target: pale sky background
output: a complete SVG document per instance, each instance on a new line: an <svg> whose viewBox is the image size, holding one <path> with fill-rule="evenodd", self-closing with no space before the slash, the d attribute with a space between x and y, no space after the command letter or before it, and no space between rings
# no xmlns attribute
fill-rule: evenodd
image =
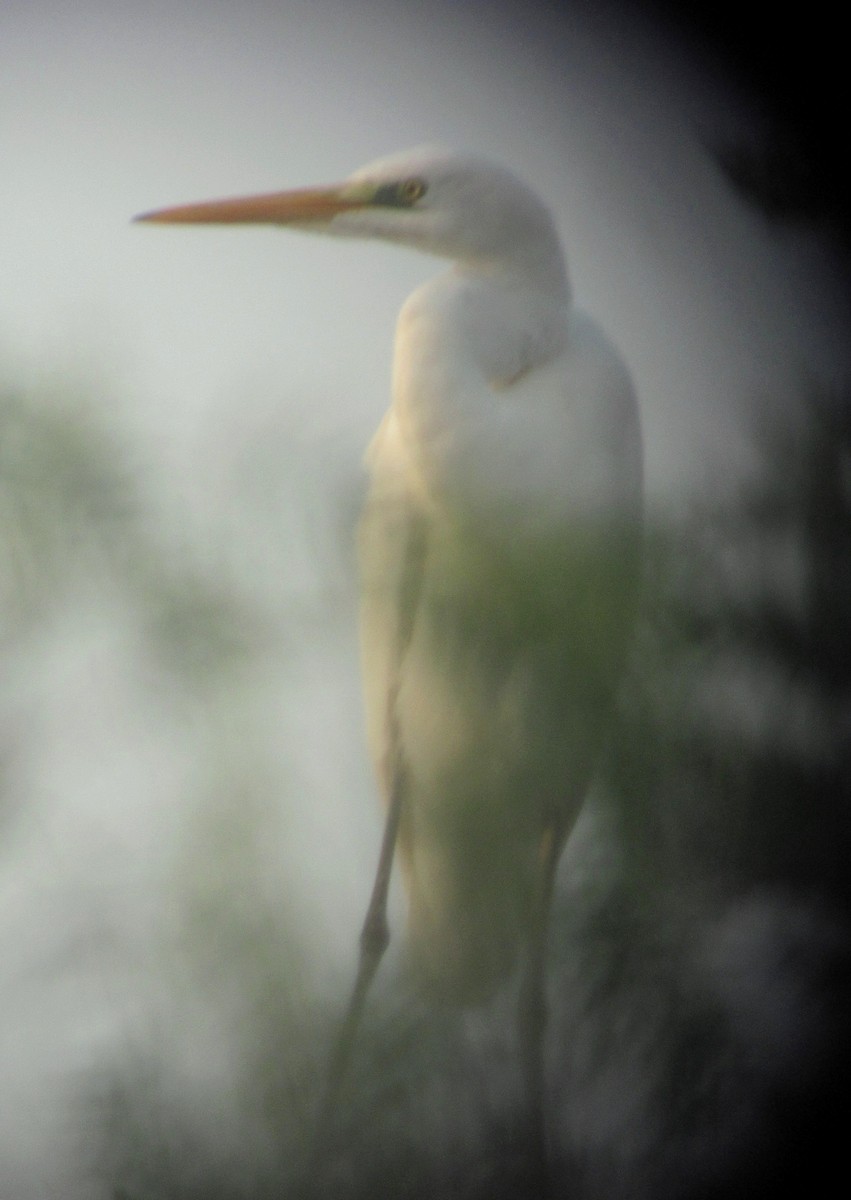
<svg viewBox="0 0 851 1200"><path fill-rule="evenodd" d="M324 510L354 488L361 454L386 405L395 314L407 293L439 265L394 247L310 238L276 230L167 229L133 226L132 214L171 203L330 181L383 154L431 141L488 154L517 170L548 199L563 233L577 300L599 318L621 349L637 381L644 422L649 490L654 504L725 494L751 469L748 435L757 412L783 422L810 378L838 379L846 368L845 311L822 250L807 236L776 233L737 200L700 140L752 128L747 103L716 72L615 4L579 3L557 22L528 6L340 0L223 3L4 0L0 12L0 371L4 379L100 379L144 453L189 510L216 511L224 453L269 427L289 450L288 471L304 446L306 466L292 478L293 504ZM154 922L162 853L180 822L172 807L193 771L185 714L168 698L156 711L133 694L123 636L105 623L62 629L2 685L0 714L38 722L40 752L30 767L45 808L20 832L0 874L0 1007L0 1076L10 1113L0 1117L0 1200L88 1200L93 1193L71 1182L61 1168L68 1081L113 1034L116 1014L131 1029L147 995L142 958L134 991L104 968L64 971L110 908L117 962ZM379 825L363 750L352 630L318 606L315 627L283 684L272 663L246 708L244 736L252 747L286 729L287 771L299 782L311 810L288 830L287 861L306 860L301 885L308 911L342 943L355 934ZM223 515L262 586L280 570L288 597L323 577L308 539L288 548L286 562L252 559L252 535L237 512Z"/></svg>
<svg viewBox="0 0 851 1200"><path fill-rule="evenodd" d="M760 219L744 212L694 137L747 125L747 115L709 65L689 62L615 5L576 5L576 17L552 22L496 4L399 5L372 0L229 4L20 3L7 0L2 13L0 139L4 164L0 349L14 363L91 359L124 384L137 417L178 435L213 419L250 421L257 390L270 390L287 421L351 432L354 450L375 426L385 404L395 312L406 293L432 269L430 262L395 248L322 242L272 230L150 230L128 224L137 211L178 201L335 180L373 157L427 141L473 149L506 161L540 189L560 218L578 299L602 320L628 359L642 396L651 491L701 487L742 467L739 430L758 394L776 405L836 340L838 320L806 254L778 254Z"/></svg>

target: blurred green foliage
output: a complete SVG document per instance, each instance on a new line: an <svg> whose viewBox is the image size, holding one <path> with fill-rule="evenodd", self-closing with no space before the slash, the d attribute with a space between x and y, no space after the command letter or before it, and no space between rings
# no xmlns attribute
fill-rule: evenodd
<svg viewBox="0 0 851 1200"><path fill-rule="evenodd" d="M849 918L849 691L851 687L851 436L843 405L819 400L803 436L768 439L761 482L722 511L698 511L648 530L643 605L616 721L582 828L565 856L552 932L549 1053L550 1121L558 1189L584 1200L653 1197L692 1200L759 1191L835 1154L828 1130L835 1090L848 1083ZM288 881L276 879L269 834L302 781L283 775L268 733L251 728L270 665L286 677L290 640L275 626L283 617L231 567L219 533L179 519L163 524L141 454L102 405L83 394L60 395L8 386L0 390L0 655L18 671L60 617L86 610L119 622L135 648L148 697L177 691L203 728L187 799L194 816L172 859L173 949L182 962L165 1021L102 1063L79 1110L86 1168L112 1200L257 1200L264 1197L516 1197L528 1194L510 991L482 1013L434 1012L386 965L362 1030L332 1153L318 1182L303 1175L312 1117L339 1005L338 989L319 983L312 934L294 910ZM17 811L14 762L32 731L2 737L1 811L8 825ZM192 1045L222 1058L205 1083L193 1078Z"/></svg>

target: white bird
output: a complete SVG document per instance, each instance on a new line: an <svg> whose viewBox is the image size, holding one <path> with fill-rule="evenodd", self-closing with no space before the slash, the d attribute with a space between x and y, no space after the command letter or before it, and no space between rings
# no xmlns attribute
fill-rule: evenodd
<svg viewBox="0 0 851 1200"><path fill-rule="evenodd" d="M384 904L397 827L409 903L409 955L421 979L437 994L466 1004L487 998L507 975L524 943L528 949L525 987L521 992L531 1077L535 1075L543 1008L543 962L547 917L556 865L594 773L631 631L640 555L642 452L638 410L628 371L600 328L572 305L566 265L553 218L541 200L511 172L479 158L426 148L381 159L336 186L175 207L144 215L142 220L185 223L271 223L340 236L385 239L451 260L453 266L412 293L398 316L391 405L367 453L372 485L359 532L362 582L362 657L369 746L389 812L382 868L364 934L363 993L386 943Z"/></svg>

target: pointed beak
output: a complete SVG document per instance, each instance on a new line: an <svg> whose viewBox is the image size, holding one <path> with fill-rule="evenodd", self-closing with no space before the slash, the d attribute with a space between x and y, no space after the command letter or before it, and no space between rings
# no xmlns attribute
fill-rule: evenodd
<svg viewBox="0 0 851 1200"><path fill-rule="evenodd" d="M147 212L132 218L137 222L177 224L247 224L252 223L285 225L328 221L339 214L368 206L372 201L374 189L355 184L344 184L330 187L311 188L187 204Z"/></svg>

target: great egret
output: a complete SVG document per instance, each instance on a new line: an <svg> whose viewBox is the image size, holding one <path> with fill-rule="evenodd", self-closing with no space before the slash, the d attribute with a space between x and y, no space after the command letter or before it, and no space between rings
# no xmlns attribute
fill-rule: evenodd
<svg viewBox="0 0 851 1200"><path fill-rule="evenodd" d="M438 995L463 1003L481 1002L504 980L524 944L527 958L520 996L520 1029L530 1101L541 1119L545 933L556 867L592 777L629 638L640 555L642 449L637 405L627 369L596 323L573 307L565 262L552 215L534 193L509 171L476 157L426 149L389 157L362 168L340 185L181 206L146 214L140 220L171 223L267 223L340 236L386 239L452 260L454 266L415 291L401 308L396 335L392 404L367 452L372 483L359 534L362 577L362 655L369 745L388 810L380 869L364 930L359 976L332 1077L338 1085L363 999L387 941L386 894L397 832L409 902L409 955L423 983Z"/></svg>

